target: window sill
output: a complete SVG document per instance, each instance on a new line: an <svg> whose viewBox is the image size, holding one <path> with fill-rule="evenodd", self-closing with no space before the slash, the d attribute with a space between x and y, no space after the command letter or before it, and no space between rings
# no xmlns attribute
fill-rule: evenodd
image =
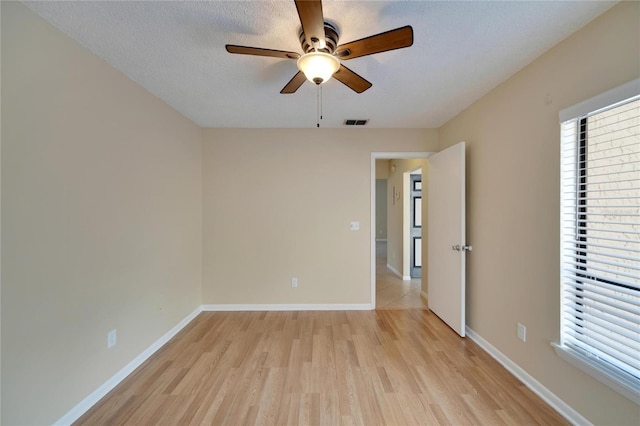
<svg viewBox="0 0 640 426"><path fill-rule="evenodd" d="M628 377L609 367L571 348L552 342L551 344L554 348L557 355L563 359L612 389L639 405L640 405L640 380Z"/></svg>

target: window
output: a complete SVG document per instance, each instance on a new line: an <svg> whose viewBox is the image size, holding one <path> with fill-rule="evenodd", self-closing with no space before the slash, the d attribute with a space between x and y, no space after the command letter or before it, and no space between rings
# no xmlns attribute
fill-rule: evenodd
<svg viewBox="0 0 640 426"><path fill-rule="evenodd" d="M555 346L560 355L633 400L640 403L640 96L636 95L640 82L635 81L624 91L618 88L620 100L604 106L602 102L612 102L611 92L575 109L569 118L561 116L561 342ZM628 97L630 87L636 96Z"/></svg>

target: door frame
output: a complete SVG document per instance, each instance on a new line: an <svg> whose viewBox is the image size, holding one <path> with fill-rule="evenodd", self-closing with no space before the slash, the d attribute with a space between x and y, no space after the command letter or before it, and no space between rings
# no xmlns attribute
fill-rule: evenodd
<svg viewBox="0 0 640 426"><path fill-rule="evenodd" d="M381 159L426 159L437 152L426 151L424 152L372 152L370 170L371 174L370 179L370 245L370 291L371 309L375 311L376 305L376 244L375 240L376 234L375 211L376 203L376 160ZM426 240L424 237L422 241L423 245L423 252L425 252L424 247ZM426 279L424 273L422 280Z"/></svg>

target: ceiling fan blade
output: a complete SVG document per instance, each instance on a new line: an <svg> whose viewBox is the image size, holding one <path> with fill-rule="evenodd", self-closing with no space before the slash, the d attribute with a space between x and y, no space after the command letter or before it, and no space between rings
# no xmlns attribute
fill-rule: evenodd
<svg viewBox="0 0 640 426"><path fill-rule="evenodd" d="M316 46L320 49L325 47L326 41L324 26L324 21L321 0L295 0L295 2L302 28L305 37L310 46Z"/></svg>
<svg viewBox="0 0 640 426"><path fill-rule="evenodd" d="M280 92L282 94L290 94L295 93L298 89L306 80L304 73L299 70L294 76L285 86Z"/></svg>
<svg viewBox="0 0 640 426"><path fill-rule="evenodd" d="M335 54L341 59L346 60L382 52L408 47L413 44L413 31L411 26L406 26L355 41L338 46Z"/></svg>
<svg viewBox="0 0 640 426"><path fill-rule="evenodd" d="M274 57L286 59L298 59L301 55L295 52L290 52L277 50L243 46L231 45L225 45L226 49L229 53L262 56Z"/></svg>
<svg viewBox="0 0 640 426"><path fill-rule="evenodd" d="M333 76L336 80L341 82L356 92L361 93L365 91L371 87L373 83L371 83L362 77L343 65L341 65L339 69Z"/></svg>

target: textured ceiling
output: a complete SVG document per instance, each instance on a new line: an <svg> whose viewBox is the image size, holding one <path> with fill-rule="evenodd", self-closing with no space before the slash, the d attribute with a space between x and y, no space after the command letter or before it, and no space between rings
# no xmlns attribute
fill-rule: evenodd
<svg viewBox="0 0 640 426"><path fill-rule="evenodd" d="M297 71L295 60L229 54L224 49L226 43L301 52L298 37L300 25L293 0L255 1L153 2L117 1L25 2L28 7L202 127L316 127L316 87L307 81L294 95L283 95L278 92ZM412 47L344 61L346 66L373 83L373 87L362 94L357 94L334 79L323 85L323 127L342 127L346 118L370 118L369 127L386 128L419 128L438 127L553 46L611 7L616 2L590 1L328 1L323 2L324 18L338 25L340 42L344 43L406 25L414 26L414 43Z"/></svg>

